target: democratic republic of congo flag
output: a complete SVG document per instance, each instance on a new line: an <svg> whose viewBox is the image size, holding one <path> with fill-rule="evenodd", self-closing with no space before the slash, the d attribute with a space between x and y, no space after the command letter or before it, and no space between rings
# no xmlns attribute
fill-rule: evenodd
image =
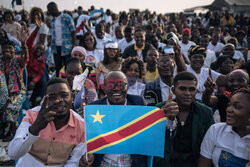
<svg viewBox="0 0 250 167"><path fill-rule="evenodd" d="M85 123L86 129L87 151L88 153L105 154L138 154L152 156L157 156L164 157L164 143L165 139L166 119L164 115L163 111L156 107L148 106L133 106L125 105L127 106L115 105L86 105L85 108Z"/></svg>

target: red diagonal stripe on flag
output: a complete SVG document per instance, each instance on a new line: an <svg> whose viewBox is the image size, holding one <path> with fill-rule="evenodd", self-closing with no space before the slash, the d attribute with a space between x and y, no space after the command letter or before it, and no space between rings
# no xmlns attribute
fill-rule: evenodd
<svg viewBox="0 0 250 167"><path fill-rule="evenodd" d="M112 134L99 138L87 144L87 148L88 152L89 152L105 145L108 144L118 141L139 131L152 124L160 119L164 117L162 110L158 110L157 112L153 113L142 119L121 130Z"/></svg>

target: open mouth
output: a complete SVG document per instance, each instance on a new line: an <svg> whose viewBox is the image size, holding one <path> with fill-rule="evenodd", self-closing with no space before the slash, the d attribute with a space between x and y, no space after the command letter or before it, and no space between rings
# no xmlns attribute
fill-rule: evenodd
<svg viewBox="0 0 250 167"><path fill-rule="evenodd" d="M119 93L114 93L113 96L115 98L121 98L122 95Z"/></svg>

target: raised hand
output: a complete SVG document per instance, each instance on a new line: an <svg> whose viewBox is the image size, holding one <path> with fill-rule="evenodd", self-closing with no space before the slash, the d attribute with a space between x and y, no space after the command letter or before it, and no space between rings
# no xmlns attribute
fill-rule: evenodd
<svg viewBox="0 0 250 167"><path fill-rule="evenodd" d="M22 43L25 43L29 36L29 30L28 29L24 30L26 29L19 29L21 30L17 30L17 36L18 40Z"/></svg>
<svg viewBox="0 0 250 167"><path fill-rule="evenodd" d="M205 82L204 85L207 91L212 92L213 92L216 85L217 84L213 81L211 69L209 67L209 76Z"/></svg>
<svg viewBox="0 0 250 167"><path fill-rule="evenodd" d="M35 16L35 21L37 28L40 28L42 23L38 16Z"/></svg>
<svg viewBox="0 0 250 167"><path fill-rule="evenodd" d="M46 95L43 103L42 104L41 108L35 121L30 127L30 133L37 136L42 129L46 128L47 124L52 121L53 121L56 115L56 113L55 111L51 111L48 105L49 99L49 97L50 96Z"/></svg>
<svg viewBox="0 0 250 167"><path fill-rule="evenodd" d="M172 101L173 94L172 91L169 94L169 95L168 99L162 109L164 110L165 116L169 119L173 121L178 114L179 112L179 108L176 102Z"/></svg>
<svg viewBox="0 0 250 167"><path fill-rule="evenodd" d="M181 53L181 47L177 42L176 44L175 42L174 47L175 56L179 56Z"/></svg>

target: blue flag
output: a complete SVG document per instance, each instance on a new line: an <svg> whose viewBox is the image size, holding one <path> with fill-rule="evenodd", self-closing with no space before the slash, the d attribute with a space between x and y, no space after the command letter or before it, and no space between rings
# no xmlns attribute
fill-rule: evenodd
<svg viewBox="0 0 250 167"><path fill-rule="evenodd" d="M106 154L138 154L152 156L157 156L164 157L164 147L166 124L166 118L163 111L156 107L148 106L137 106L105 105L87 105L85 108L85 122L86 130L87 150L89 153Z"/></svg>

